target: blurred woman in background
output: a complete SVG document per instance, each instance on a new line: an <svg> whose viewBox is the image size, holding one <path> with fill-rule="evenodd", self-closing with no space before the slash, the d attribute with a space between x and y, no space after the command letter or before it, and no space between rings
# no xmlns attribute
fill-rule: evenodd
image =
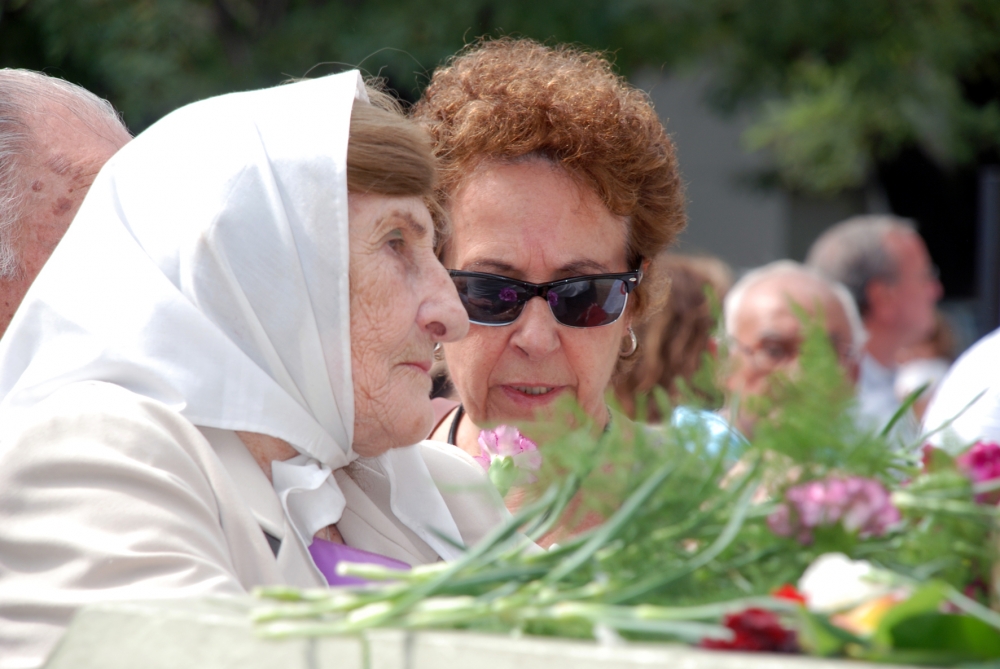
<svg viewBox="0 0 1000 669"><path fill-rule="evenodd" d="M652 313L646 322L636 328L636 335L643 343L632 366L614 380L615 393L623 411L632 418L636 418L636 404L639 397L648 395L656 385L664 389L673 404L683 399L680 386L682 382L689 387L706 354L712 352L717 316L709 296L710 291L716 309L721 309L721 303L732 282L731 270L722 260L709 256L688 256L664 252L653 261L653 266L670 279L668 296L662 308ZM651 423L663 420L656 402L649 401L643 419Z"/></svg>

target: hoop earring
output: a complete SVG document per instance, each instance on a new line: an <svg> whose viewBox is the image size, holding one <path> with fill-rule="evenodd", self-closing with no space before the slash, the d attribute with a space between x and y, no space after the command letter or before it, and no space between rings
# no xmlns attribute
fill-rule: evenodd
<svg viewBox="0 0 1000 669"><path fill-rule="evenodd" d="M441 342L437 342L433 349L433 356L434 360L439 361L443 360L443 347Z"/></svg>
<svg viewBox="0 0 1000 669"><path fill-rule="evenodd" d="M626 351L620 352L620 357L624 359L630 358L637 351L638 345L638 340L631 326L628 326L628 335L630 338L630 348Z"/></svg>

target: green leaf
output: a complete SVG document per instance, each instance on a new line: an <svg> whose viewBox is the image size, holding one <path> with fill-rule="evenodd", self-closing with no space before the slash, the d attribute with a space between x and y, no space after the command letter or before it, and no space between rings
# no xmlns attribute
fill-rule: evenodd
<svg viewBox="0 0 1000 669"><path fill-rule="evenodd" d="M888 437L896 425L907 413L924 392L930 387L930 381L922 385L908 395L881 431L880 436L884 438Z"/></svg>
<svg viewBox="0 0 1000 669"><path fill-rule="evenodd" d="M962 661L995 659L1000 657L1000 632L978 619L968 615L935 613L926 613L912 616L899 621L890 630L894 650L926 650L949 654Z"/></svg>
<svg viewBox="0 0 1000 669"><path fill-rule="evenodd" d="M882 619L872 638L872 642L875 646L885 650L893 649L893 628L902 621L912 617L938 612L943 602L947 600L951 590L947 584L937 581L931 581L919 588L907 599L889 610Z"/></svg>
<svg viewBox="0 0 1000 669"><path fill-rule="evenodd" d="M957 467L955 458L944 450L939 448L931 448L926 451L927 455L925 468L928 473L936 473L946 471L950 472L957 471Z"/></svg>

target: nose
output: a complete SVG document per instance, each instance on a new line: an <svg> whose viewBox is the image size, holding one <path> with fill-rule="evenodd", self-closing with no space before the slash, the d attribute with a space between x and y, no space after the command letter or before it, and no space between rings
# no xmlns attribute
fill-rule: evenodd
<svg viewBox="0 0 1000 669"><path fill-rule="evenodd" d="M933 300L935 303L941 299L943 295L943 286L937 276L932 277L932 288Z"/></svg>
<svg viewBox="0 0 1000 669"><path fill-rule="evenodd" d="M461 302L454 284L443 266L435 260L427 273L426 289L423 300L417 315L417 321L420 328L429 334L432 341L439 342L452 342L463 338L469 330L469 321L468 316Z"/></svg>
<svg viewBox="0 0 1000 669"><path fill-rule="evenodd" d="M540 359L556 350L560 345L560 338L557 330L559 326L551 312L550 308L546 301L540 297L535 297L528 301L518 319L508 327L516 328L509 339L511 345L516 347L522 351L531 359Z"/></svg>

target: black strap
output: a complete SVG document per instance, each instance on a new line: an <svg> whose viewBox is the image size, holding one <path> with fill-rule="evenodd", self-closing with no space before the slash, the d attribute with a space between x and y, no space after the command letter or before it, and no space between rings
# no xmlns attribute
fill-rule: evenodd
<svg viewBox="0 0 1000 669"><path fill-rule="evenodd" d="M277 557L279 552L282 541L278 538L272 535L266 531L262 530L263 533L275 557Z"/></svg>
<svg viewBox="0 0 1000 669"><path fill-rule="evenodd" d="M464 408L462 404L459 404L456 410L449 429L448 436L448 443L451 445L457 445L456 439L458 427L464 414Z"/></svg>

